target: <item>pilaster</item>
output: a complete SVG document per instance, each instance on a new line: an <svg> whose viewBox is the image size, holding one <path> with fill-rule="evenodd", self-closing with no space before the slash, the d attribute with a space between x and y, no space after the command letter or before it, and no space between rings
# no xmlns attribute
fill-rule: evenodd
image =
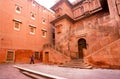
<svg viewBox="0 0 120 79"><path fill-rule="evenodd" d="M120 19L117 8L116 4L116 0L107 0L110 14L110 16L114 23L115 27L115 35L116 33L119 37L120 35Z"/></svg>

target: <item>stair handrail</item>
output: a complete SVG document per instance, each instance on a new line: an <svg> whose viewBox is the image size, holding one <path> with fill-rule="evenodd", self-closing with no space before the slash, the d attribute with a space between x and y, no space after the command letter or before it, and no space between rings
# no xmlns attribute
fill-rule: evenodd
<svg viewBox="0 0 120 79"><path fill-rule="evenodd" d="M85 57L83 58L87 59L87 58L96 54L107 47L108 47L117 42L120 40L120 38L118 38L118 39L105 46L98 50L92 53Z"/></svg>
<svg viewBox="0 0 120 79"><path fill-rule="evenodd" d="M68 56L65 51L64 51L56 46L52 44L45 44L44 43L43 48L51 48L60 53L66 55L64 56Z"/></svg>

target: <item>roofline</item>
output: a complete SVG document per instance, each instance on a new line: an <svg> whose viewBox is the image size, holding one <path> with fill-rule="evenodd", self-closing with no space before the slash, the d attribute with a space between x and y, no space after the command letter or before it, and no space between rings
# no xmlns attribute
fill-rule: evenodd
<svg viewBox="0 0 120 79"><path fill-rule="evenodd" d="M82 0L72 5L73 8L77 6L78 5L82 4L85 0Z"/></svg>
<svg viewBox="0 0 120 79"><path fill-rule="evenodd" d="M69 15L65 14L57 18L50 22L50 23L54 25L55 23L63 19L66 19L72 22L73 23L77 22L82 19L93 15L94 14L102 10L102 8L100 7L94 10L90 11L90 14L86 14L88 13L82 15L82 16L76 19L71 18Z"/></svg>
<svg viewBox="0 0 120 79"><path fill-rule="evenodd" d="M53 12L41 4L34 0L31 1L33 1L39 6L37 7L41 7L44 8L48 11L52 13L53 13Z"/></svg>
<svg viewBox="0 0 120 79"><path fill-rule="evenodd" d="M66 14L62 15L61 17L59 17L52 21L50 23L54 25L55 23L63 19L67 19L73 23L74 23L74 21L71 17Z"/></svg>
<svg viewBox="0 0 120 79"><path fill-rule="evenodd" d="M59 5L63 3L64 2L68 3L71 8L72 6L72 4L67 0L62 0L58 1L55 5L53 5L50 9L54 11L54 8Z"/></svg>

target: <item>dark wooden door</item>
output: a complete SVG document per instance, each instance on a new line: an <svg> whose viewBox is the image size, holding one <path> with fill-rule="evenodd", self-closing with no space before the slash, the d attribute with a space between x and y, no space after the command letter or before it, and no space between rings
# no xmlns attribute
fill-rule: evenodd
<svg viewBox="0 0 120 79"><path fill-rule="evenodd" d="M14 62L14 52L12 51L7 51L7 57L6 61L9 62Z"/></svg>
<svg viewBox="0 0 120 79"><path fill-rule="evenodd" d="M49 52L45 52L45 63L49 63Z"/></svg>
<svg viewBox="0 0 120 79"><path fill-rule="evenodd" d="M78 40L78 57L81 59L83 59L84 55L83 57L83 49L86 49L86 40L83 38L82 38Z"/></svg>

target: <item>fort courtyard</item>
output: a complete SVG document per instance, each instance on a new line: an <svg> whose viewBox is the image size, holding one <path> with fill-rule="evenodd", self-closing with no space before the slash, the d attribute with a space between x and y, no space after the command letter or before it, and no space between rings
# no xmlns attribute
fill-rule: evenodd
<svg viewBox="0 0 120 79"><path fill-rule="evenodd" d="M6 1L4 0L0 0L0 79L31 79L29 78L38 79L95 79L120 79L120 40L120 0L75 0L71 2L71 0L55 0L54 5L52 5L50 9L34 0L10 0ZM49 5L49 1L45 3ZM18 77L15 75L20 74Z"/></svg>

